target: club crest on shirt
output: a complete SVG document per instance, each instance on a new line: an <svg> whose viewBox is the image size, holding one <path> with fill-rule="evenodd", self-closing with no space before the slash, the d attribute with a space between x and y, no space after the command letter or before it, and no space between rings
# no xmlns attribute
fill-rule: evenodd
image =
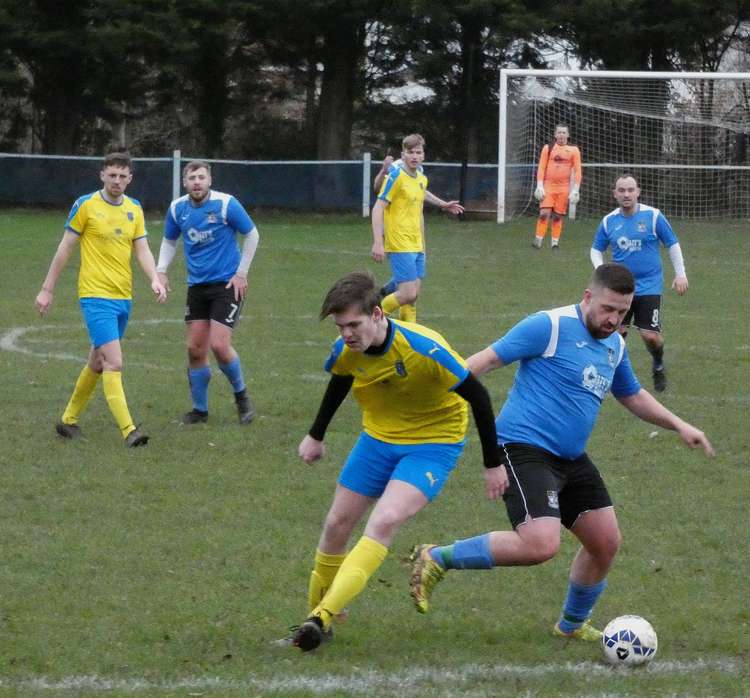
<svg viewBox="0 0 750 698"><path fill-rule="evenodd" d="M117 237L118 236L122 235L122 229L118 228L116 228L114 229L114 233Z"/></svg>
<svg viewBox="0 0 750 698"><path fill-rule="evenodd" d="M558 494L555 490L548 490L546 493L549 507L555 509L559 509Z"/></svg>
<svg viewBox="0 0 750 698"><path fill-rule="evenodd" d="M609 347L607 349L608 361L610 366L613 367L615 366L615 351L613 348Z"/></svg>
<svg viewBox="0 0 750 698"><path fill-rule="evenodd" d="M131 211L127 212L127 217L128 221L132 222L134 220L134 216L133 212L129 212Z"/></svg>
<svg viewBox="0 0 750 698"><path fill-rule="evenodd" d="M206 219L209 224L215 224L217 221L216 215L213 213L209 213L206 218Z"/></svg>
<svg viewBox="0 0 750 698"><path fill-rule="evenodd" d="M637 229L639 233L645 233L647 229L647 226L645 222L641 221L639 221L637 225Z"/></svg>
<svg viewBox="0 0 750 698"><path fill-rule="evenodd" d="M399 360L395 362L394 367L397 374L401 377L407 377L407 372L403 361Z"/></svg>

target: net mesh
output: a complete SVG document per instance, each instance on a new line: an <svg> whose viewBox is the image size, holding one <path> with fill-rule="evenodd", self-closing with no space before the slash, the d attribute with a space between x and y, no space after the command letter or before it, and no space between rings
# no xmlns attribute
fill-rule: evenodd
<svg viewBox="0 0 750 698"><path fill-rule="evenodd" d="M543 145L551 140L556 124L568 124L572 142L582 150L583 178L578 215L599 216L616 206L611 194L615 178L624 172L632 173L640 183L643 201L664 210L670 216L693 218L724 217L750 217L750 79L707 79L602 78L524 75L508 77L506 161L505 218L536 212L538 204L533 198L538 158Z"/></svg>

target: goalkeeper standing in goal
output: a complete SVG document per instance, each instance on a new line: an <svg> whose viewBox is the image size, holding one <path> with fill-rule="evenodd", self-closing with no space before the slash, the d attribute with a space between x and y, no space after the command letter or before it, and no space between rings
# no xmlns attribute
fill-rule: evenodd
<svg viewBox="0 0 750 698"><path fill-rule="evenodd" d="M582 175L581 154L577 146L568 144L569 130L566 125L558 124L555 128L554 139L551 144L545 144L541 152L537 172L537 185L534 196L540 203L540 209L533 246L540 250L549 225L551 219L551 248L558 249L563 224L562 217L568 213L568 204L574 205L578 203Z"/></svg>

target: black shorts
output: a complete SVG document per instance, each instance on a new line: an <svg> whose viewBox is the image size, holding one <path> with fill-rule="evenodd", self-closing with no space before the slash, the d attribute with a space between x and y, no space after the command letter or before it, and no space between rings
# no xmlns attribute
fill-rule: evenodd
<svg viewBox="0 0 750 698"><path fill-rule="evenodd" d="M612 501L599 471L585 453L573 460L561 458L543 449L526 444L508 443L501 447L504 463L508 472L509 486L503 496L509 519L514 529L529 518L551 517L558 518L565 527L570 529L581 513L612 506Z"/></svg>
<svg viewBox="0 0 750 698"><path fill-rule="evenodd" d="M643 295L641 296L634 296L631 305L622 322L622 326L629 327L632 323L639 329L656 332L661 332L661 295Z"/></svg>
<svg viewBox="0 0 750 698"><path fill-rule="evenodd" d="M196 320L212 320L233 329L238 322L242 306L244 301L235 301L234 294L234 287L226 288L227 281L218 283L196 284L188 288L185 316L185 322L190 322Z"/></svg>

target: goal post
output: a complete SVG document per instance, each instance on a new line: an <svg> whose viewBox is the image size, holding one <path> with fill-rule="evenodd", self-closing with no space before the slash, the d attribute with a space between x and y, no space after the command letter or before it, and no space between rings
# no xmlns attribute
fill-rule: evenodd
<svg viewBox="0 0 750 698"><path fill-rule="evenodd" d="M533 197L537 162L543 145L551 141L556 124L566 124L570 130L570 142L580 147L583 165L583 179L577 211L578 217L599 217L616 206L611 194L616 176L628 171L639 180L644 201L665 211L669 216L691 218L750 218L750 73L739 73L501 69L499 84L497 219L499 224L521 215L536 215L538 205Z"/></svg>

